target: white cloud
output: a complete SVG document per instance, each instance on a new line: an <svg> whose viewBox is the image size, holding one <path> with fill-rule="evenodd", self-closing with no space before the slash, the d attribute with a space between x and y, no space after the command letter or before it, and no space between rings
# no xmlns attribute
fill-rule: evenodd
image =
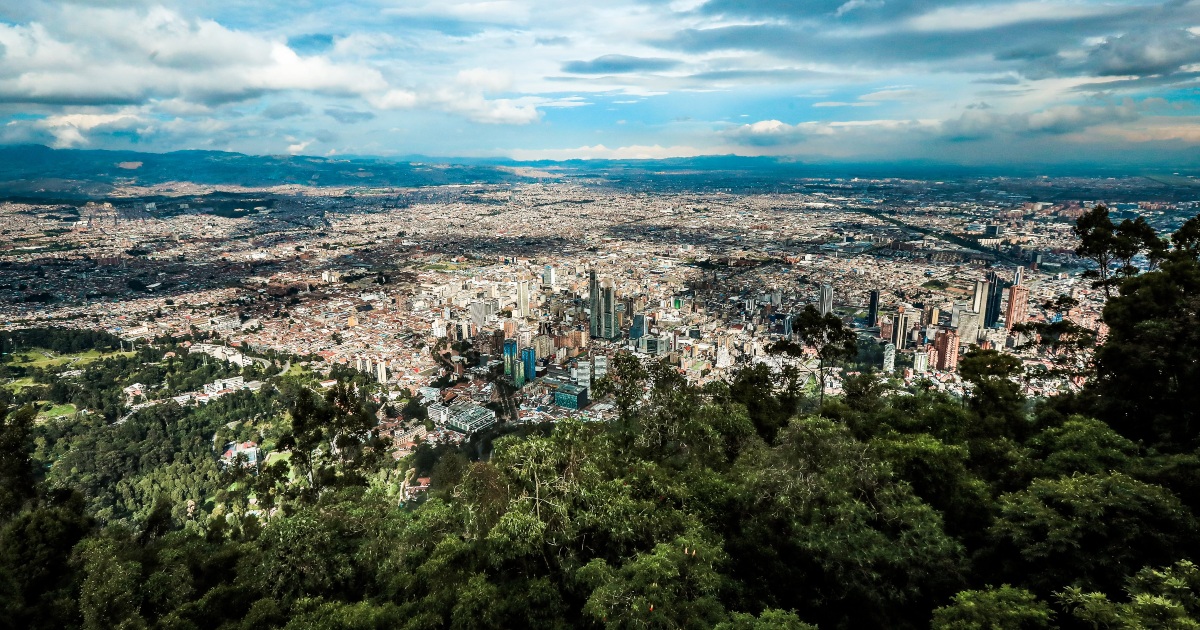
<svg viewBox="0 0 1200 630"><path fill-rule="evenodd" d="M1014 3L980 4L941 7L907 20L905 26L913 30L926 32L976 30L994 28L1040 20L1066 21L1110 13L1114 8L1103 5L1067 4L1058 2L1012 2Z"/></svg>
<svg viewBox="0 0 1200 630"><path fill-rule="evenodd" d="M713 154L713 148L705 149L689 146L668 146L652 145L648 146L638 145L611 148L601 145L583 146L577 148L555 149L516 149L505 152L511 157L518 160L559 160L582 159L657 159L673 157L692 157Z"/></svg>

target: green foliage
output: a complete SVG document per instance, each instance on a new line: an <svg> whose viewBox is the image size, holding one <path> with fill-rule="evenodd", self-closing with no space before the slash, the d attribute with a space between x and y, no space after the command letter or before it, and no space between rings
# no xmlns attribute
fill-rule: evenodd
<svg viewBox="0 0 1200 630"><path fill-rule="evenodd" d="M1078 474L1057 479L1035 479L1027 489L999 497L1000 515L990 531L1005 554L1011 575L1026 576L1025 581L1045 591L1070 584L1107 589L1119 585L1124 576L1146 564L1161 564L1192 550L1196 521L1174 494L1164 488L1141 482L1124 474L1115 472L1102 474Z"/></svg>
<svg viewBox="0 0 1200 630"><path fill-rule="evenodd" d="M1138 572L1129 582L1125 590L1129 601L1113 602L1104 593L1086 592L1077 587L1071 587L1058 594L1058 598L1073 617L1096 628L1131 630L1137 629L1192 630L1200 628L1200 569L1191 561L1181 561L1163 569L1145 568Z"/></svg>
<svg viewBox="0 0 1200 630"><path fill-rule="evenodd" d="M1036 596L1028 591L1005 584L998 588L990 587L983 590L967 590L955 595L951 604L934 610L931 626L934 630L1032 630L1051 627L1052 612L1047 604L1038 600Z"/></svg>
<svg viewBox="0 0 1200 630"><path fill-rule="evenodd" d="M1086 392L1039 411L1035 419L1016 385L1020 364L994 351L964 356L965 398L887 383L871 373L847 376L844 396L821 403L804 394L802 372L749 366L727 382L694 387L668 364L617 355L597 392L612 397L617 417L605 423L573 421L492 433L462 447L422 447L407 461L396 463L376 435L374 387L348 382L318 394L286 377L259 392L228 395L203 406L157 405L112 424L98 414L34 425L27 409L5 414L0 455L0 628L118 627L233 628L809 628L813 627L966 628L1043 628L1076 623L1101 627L1196 627L1195 509L1200 490L1200 455L1133 436ZM162 347L97 362L88 395L104 402L144 368L183 384L207 367L162 360ZM221 446L253 437L286 457L255 469L216 463ZM414 473L433 477L428 499L409 502L399 488ZM1186 434L1185 410L1157 407L1159 428ZM1174 252L1159 270L1121 281L1130 284L1171 274ZM62 380L48 372L35 375L47 388ZM1128 598L1108 600L1124 584Z"/></svg>

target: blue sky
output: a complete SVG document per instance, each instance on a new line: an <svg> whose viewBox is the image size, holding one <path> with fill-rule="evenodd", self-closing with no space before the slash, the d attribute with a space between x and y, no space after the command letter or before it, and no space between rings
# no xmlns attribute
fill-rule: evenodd
<svg viewBox="0 0 1200 630"><path fill-rule="evenodd" d="M1200 160L1200 0L1162 2L1057 0L954 2L943 0L607 0L603 2L486 0L361 0L348 4L307 0L72 1L0 0L0 143L36 142L58 147L146 150L215 149L259 154L497 156L533 159L662 157L719 154L795 156L806 160L926 160L963 163L1041 163L1085 161L1194 165Z"/></svg>

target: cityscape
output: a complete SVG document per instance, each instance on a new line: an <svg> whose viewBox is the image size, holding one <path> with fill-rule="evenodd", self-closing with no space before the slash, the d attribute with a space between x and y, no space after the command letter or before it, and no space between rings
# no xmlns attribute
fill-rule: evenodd
<svg viewBox="0 0 1200 630"><path fill-rule="evenodd" d="M333 628L1102 629L1200 628L1200 117L1200 2L991 2L636 0L570 5L533 1L126 3L33 0L0 12L0 628Z"/></svg>

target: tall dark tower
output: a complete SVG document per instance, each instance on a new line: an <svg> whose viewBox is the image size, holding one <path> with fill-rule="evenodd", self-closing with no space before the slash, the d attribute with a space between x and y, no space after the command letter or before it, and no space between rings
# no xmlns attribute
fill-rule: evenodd
<svg viewBox="0 0 1200 630"><path fill-rule="evenodd" d="M985 310L982 314L983 324L983 328L991 328L996 325L1000 317L1002 296L1005 286L999 275L994 271L989 271L987 275L988 286Z"/></svg>
<svg viewBox="0 0 1200 630"><path fill-rule="evenodd" d="M595 337L601 336L600 297L600 289L598 279L595 270L593 269L589 271L589 295L588 299L590 336Z"/></svg>
<svg viewBox="0 0 1200 630"><path fill-rule="evenodd" d="M873 327L877 325L879 310L880 291L877 288L870 291L867 321L867 327Z"/></svg>

